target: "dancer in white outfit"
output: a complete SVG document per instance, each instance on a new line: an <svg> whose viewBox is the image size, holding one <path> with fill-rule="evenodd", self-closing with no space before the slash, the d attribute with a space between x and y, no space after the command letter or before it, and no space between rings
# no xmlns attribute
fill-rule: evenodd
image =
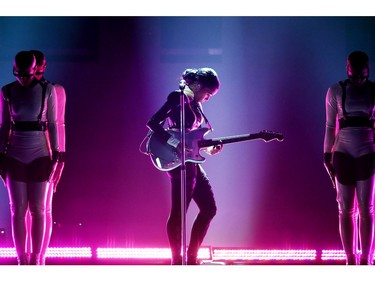
<svg viewBox="0 0 375 281"><path fill-rule="evenodd" d="M347 58L347 69L348 79L332 85L328 90L326 97L326 127L324 143L324 163L336 189L339 215L339 228L342 244L347 257L347 265L359 264L364 265L372 265L374 232L374 183L375 159L374 126L375 115L374 111L375 93L375 84L369 80L369 60L366 53L359 51L354 51ZM359 247L360 255L356 255Z"/></svg>
<svg viewBox="0 0 375 281"><path fill-rule="evenodd" d="M45 234L41 251L40 258L40 265L45 265L45 258L48 247L51 239L53 226L52 208L53 196L56 191L57 185L61 177L64 168L65 162L65 115L66 95L64 87L56 83L52 83L54 87L57 95L57 126L59 141L59 157L57 165L55 170L53 174L53 178L49 181L47 194L46 207L46 225ZM45 56L42 51L36 50L30 50L34 55L36 59L36 71L34 75L36 79L45 83L51 83L51 82L45 79L44 74L46 69L47 63Z"/></svg>
<svg viewBox="0 0 375 281"><path fill-rule="evenodd" d="M0 98L0 144L1 174L6 184L8 190L11 210L11 219L13 238L17 254L18 264L23 265L31 264L36 265L40 264L40 256L45 230L45 210L48 182L56 169L60 156L57 116L57 100L55 88L52 84L42 82L35 79L36 63L35 56L29 51L21 51L15 57L13 73L18 80L2 87ZM28 256L26 247L27 235L26 218L27 210L31 215L31 244L32 252Z"/></svg>

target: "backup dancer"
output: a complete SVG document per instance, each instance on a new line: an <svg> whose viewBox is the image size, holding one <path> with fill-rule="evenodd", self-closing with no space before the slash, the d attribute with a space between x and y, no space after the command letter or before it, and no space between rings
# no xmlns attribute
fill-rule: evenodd
<svg viewBox="0 0 375 281"><path fill-rule="evenodd" d="M13 71L16 81L2 87L0 95L0 157L1 175L7 186L10 202L12 233L19 265L39 265L41 252L45 231L46 218L45 213L45 205L49 180L53 177L60 158L60 150L58 132L56 91L53 85L49 83L44 83L35 79L36 65L35 56L29 51L20 51L15 57ZM27 254L27 238L26 215L29 210L31 217L31 253Z"/></svg>
<svg viewBox="0 0 375 281"><path fill-rule="evenodd" d="M375 156L374 133L374 122L375 116L374 112L375 90L374 83L369 80L369 60L367 54L361 51L354 51L347 57L347 79L331 86L328 90L326 96L326 126L324 142L324 163L336 189L339 215L339 229L342 245L347 257L346 264L351 265L372 265L374 230L374 180ZM357 237L359 237L360 254L358 257L357 250L358 246Z"/></svg>

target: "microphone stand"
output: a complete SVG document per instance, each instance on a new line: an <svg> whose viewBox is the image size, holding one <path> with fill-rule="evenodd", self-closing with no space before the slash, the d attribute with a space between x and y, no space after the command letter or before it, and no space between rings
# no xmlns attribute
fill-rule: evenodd
<svg viewBox="0 0 375 281"><path fill-rule="evenodd" d="M185 140L185 96L184 91L186 84L185 80L181 80L179 84L179 88L181 93L180 96L180 109L181 107L180 116L181 146L181 238L182 260L182 265L187 265L186 240L186 176L185 145L186 141Z"/></svg>

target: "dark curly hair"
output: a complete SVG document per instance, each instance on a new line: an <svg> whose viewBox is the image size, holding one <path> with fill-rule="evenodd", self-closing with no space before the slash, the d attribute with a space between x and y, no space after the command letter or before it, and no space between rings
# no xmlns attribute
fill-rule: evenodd
<svg viewBox="0 0 375 281"><path fill-rule="evenodd" d="M218 90L220 86L220 82L217 73L211 68L205 67L203 68L191 69L187 69L183 72L182 77L182 78L186 81L187 85L194 83L195 82L201 83L202 87L206 87L213 90Z"/></svg>

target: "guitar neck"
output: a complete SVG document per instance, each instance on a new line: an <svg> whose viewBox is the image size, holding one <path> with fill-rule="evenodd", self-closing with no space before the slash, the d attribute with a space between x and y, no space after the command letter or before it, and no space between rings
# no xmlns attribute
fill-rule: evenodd
<svg viewBox="0 0 375 281"><path fill-rule="evenodd" d="M231 136L218 138L208 139L206 139L198 141L198 145L200 148L212 146L221 144L225 144L238 142L251 140L260 138L258 134L243 134L241 135Z"/></svg>

